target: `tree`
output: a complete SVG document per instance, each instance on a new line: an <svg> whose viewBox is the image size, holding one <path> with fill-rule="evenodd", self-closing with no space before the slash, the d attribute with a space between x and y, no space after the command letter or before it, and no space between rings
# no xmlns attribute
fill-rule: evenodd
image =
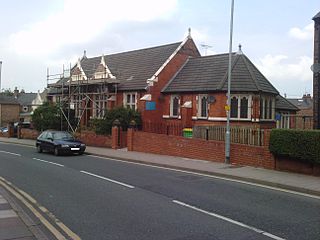
<svg viewBox="0 0 320 240"><path fill-rule="evenodd" d="M56 105L45 102L35 110L32 116L32 121L33 125L38 131L42 131L48 129L60 129L60 122L61 120L60 115L60 111L58 107Z"/></svg>
<svg viewBox="0 0 320 240"><path fill-rule="evenodd" d="M8 96L13 96L14 95L13 91L9 88L5 89L2 89L2 94Z"/></svg>

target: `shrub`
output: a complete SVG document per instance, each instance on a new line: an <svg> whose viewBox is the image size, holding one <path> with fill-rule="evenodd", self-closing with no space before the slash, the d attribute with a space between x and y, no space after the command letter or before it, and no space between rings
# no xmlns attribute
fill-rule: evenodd
<svg viewBox="0 0 320 240"><path fill-rule="evenodd" d="M111 130L113 125L113 123L117 118L120 122L120 125L124 131L125 130L129 127L131 121L133 120L135 121L137 126L141 126L141 117L140 113L134 110L121 107L110 110L108 110L104 118L105 119L93 119L91 122L91 126L97 135L98 134L106 135L111 134Z"/></svg>
<svg viewBox="0 0 320 240"><path fill-rule="evenodd" d="M269 148L272 153L278 156L285 156L293 158L298 160L311 162L320 164L320 131L312 130L307 131L305 130L296 130L276 129L272 129L270 137L270 143Z"/></svg>
<svg viewBox="0 0 320 240"><path fill-rule="evenodd" d="M36 130L41 131L48 129L59 129L60 127L60 119L59 108L55 105L45 102L35 110L32 116L32 121L33 125Z"/></svg>

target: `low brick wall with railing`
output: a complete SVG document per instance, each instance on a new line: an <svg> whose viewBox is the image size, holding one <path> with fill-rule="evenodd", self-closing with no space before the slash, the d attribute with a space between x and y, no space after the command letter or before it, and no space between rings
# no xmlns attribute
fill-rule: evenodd
<svg viewBox="0 0 320 240"><path fill-rule="evenodd" d="M197 159L201 159L218 162L224 162L225 158L225 141L208 140L191 138L186 138L179 136L152 133L139 131L135 131L132 129L128 129L128 151L134 151L145 152L157 154L169 155ZM275 169L275 160L273 156L269 151L268 147L270 132L266 129L264 138L265 137L263 146L256 146L231 143L231 157L230 155L231 163L235 164L266 168L271 169Z"/></svg>

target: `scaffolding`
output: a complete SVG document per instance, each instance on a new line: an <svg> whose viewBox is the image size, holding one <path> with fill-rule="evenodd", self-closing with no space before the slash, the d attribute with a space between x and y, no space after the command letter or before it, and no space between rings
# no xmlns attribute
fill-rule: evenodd
<svg viewBox="0 0 320 240"><path fill-rule="evenodd" d="M63 122L65 119L67 123L67 130L70 131L75 132L83 127L87 127L90 119L97 118L103 118L105 115L107 110L117 105L117 92L119 81L114 77L109 77L106 69L101 73L101 77L97 78L94 76L89 79L89 77L84 78L79 75L73 75L73 71L76 69L77 65L73 67L69 66L66 70L64 66L62 73L56 74L50 74L48 67L47 72L47 84L48 92L47 97L49 102L56 102L61 112L61 121L60 128L64 129ZM94 65L92 73L96 71ZM70 121L73 119L75 120L74 122Z"/></svg>

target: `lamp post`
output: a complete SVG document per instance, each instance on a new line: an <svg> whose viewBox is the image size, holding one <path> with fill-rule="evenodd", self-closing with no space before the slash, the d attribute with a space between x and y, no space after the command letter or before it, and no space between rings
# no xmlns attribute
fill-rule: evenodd
<svg viewBox="0 0 320 240"><path fill-rule="evenodd" d="M229 55L228 74L228 80L227 99L227 104L225 108L226 108L227 118L226 135L225 142L225 163L229 164L230 162L230 114L231 106L230 108L231 102L230 94L231 90L231 72L232 56L232 48L233 28L233 22L234 4L234 0L232 0L231 5L231 11L230 30L229 49Z"/></svg>
<svg viewBox="0 0 320 240"><path fill-rule="evenodd" d="M2 61L0 61L0 92L2 92L1 84L1 80L2 66Z"/></svg>

